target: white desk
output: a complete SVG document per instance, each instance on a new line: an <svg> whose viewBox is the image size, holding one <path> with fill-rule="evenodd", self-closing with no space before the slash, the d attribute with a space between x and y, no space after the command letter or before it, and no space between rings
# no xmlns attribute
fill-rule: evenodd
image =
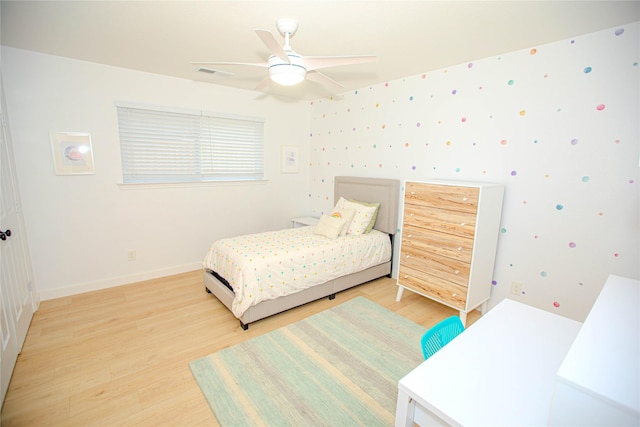
<svg viewBox="0 0 640 427"><path fill-rule="evenodd" d="M581 326L579 322L507 299L503 301L468 328L445 347L400 380L399 385L396 419L396 427L413 425L414 419L421 425L508 426L539 426L547 424L557 372Z"/></svg>
<svg viewBox="0 0 640 427"><path fill-rule="evenodd" d="M555 397L550 416L550 425L556 426L613 426L640 426L640 281L611 275L606 282L558 372Z"/></svg>

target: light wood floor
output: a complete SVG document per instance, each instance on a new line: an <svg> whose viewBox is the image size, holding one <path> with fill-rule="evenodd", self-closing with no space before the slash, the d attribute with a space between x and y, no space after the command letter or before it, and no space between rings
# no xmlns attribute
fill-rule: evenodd
<svg viewBox="0 0 640 427"><path fill-rule="evenodd" d="M339 304L357 296L363 296L426 327L458 312L405 290L402 302L395 302L396 288L394 279L383 278L340 293L333 300L323 299L252 324L246 332L241 329L237 320L216 298L205 292L200 271L42 302L32 321L22 352L19 357L2 410L1 419L3 426L206 426L218 425L189 370L189 362L226 347L262 334ZM469 324L478 319L479 312L469 314Z"/></svg>

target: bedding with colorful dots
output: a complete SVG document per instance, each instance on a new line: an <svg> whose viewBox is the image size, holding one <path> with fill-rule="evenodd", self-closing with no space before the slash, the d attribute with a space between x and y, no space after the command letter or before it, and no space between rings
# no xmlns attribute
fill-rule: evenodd
<svg viewBox="0 0 640 427"><path fill-rule="evenodd" d="M235 295L232 305L232 312L239 319L249 307L263 301L285 296L319 284L387 262L391 259L392 250L389 235L376 230L360 235L345 235L332 239L313 233L314 227L309 226L222 239L213 243L203 262L204 268L215 272L228 281Z"/></svg>

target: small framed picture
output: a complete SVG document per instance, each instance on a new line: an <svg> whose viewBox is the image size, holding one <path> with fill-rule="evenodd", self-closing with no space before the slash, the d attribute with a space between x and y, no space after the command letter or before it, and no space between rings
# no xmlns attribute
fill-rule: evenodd
<svg viewBox="0 0 640 427"><path fill-rule="evenodd" d="M90 133L70 132L51 132L50 135L54 165L56 175L95 174L91 138Z"/></svg>
<svg viewBox="0 0 640 427"><path fill-rule="evenodd" d="M299 160L298 147L294 146L282 146L282 156L281 171L284 173L297 173L299 170Z"/></svg>

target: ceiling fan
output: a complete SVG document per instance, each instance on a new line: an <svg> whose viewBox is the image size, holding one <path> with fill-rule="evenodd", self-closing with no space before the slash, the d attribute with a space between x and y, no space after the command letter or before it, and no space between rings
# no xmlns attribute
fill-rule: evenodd
<svg viewBox="0 0 640 427"><path fill-rule="evenodd" d="M269 74L258 85L254 90L264 90L271 81L283 86L293 86L306 79L336 90L343 88L341 84L317 70L331 67L371 62L377 61L377 57L370 55L348 56L304 56L297 53L290 47L290 39L296 32L298 28L298 22L294 19L283 18L276 21L277 29L285 40L283 47L269 30L256 29L255 32L271 53L266 62L254 63L222 62L193 62L194 65L241 65L267 68Z"/></svg>

